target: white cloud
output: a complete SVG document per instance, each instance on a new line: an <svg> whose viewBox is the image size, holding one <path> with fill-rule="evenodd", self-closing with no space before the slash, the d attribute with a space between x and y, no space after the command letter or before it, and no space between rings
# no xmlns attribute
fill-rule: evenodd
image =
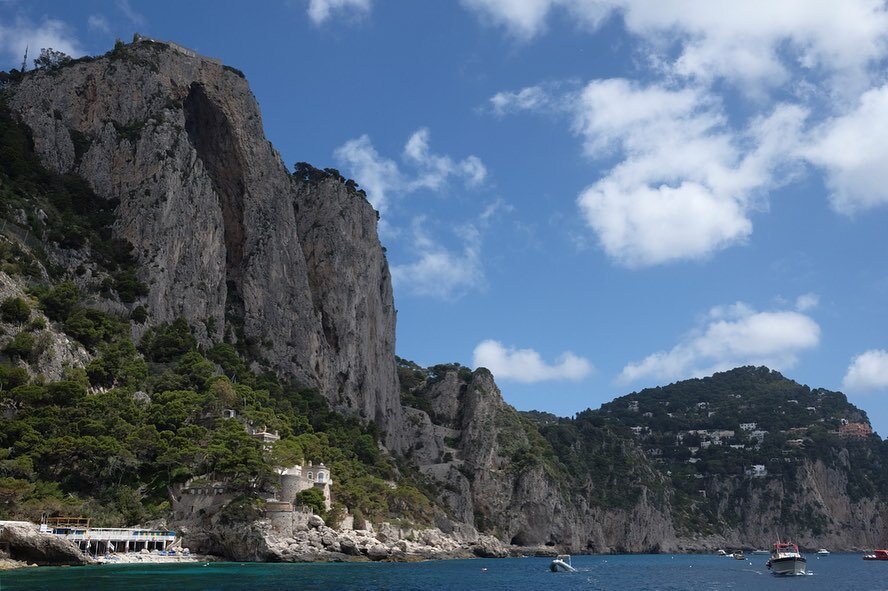
<svg viewBox="0 0 888 591"><path fill-rule="evenodd" d="M545 31L546 18L552 9L559 6L567 10L576 23L595 28L611 9L606 3L595 0L462 0L463 6L474 12L484 21L495 26L503 26L513 36L522 40L527 40Z"/></svg>
<svg viewBox="0 0 888 591"><path fill-rule="evenodd" d="M46 19L39 24L35 24L23 18L15 19L14 24L7 26L0 22L0 50L7 60L11 59L15 68L20 67L20 61L27 46L29 59L28 68L33 67L33 59L39 56L40 50L44 48L52 48L74 57L82 56L84 52L78 40L67 24L61 21L52 19Z"/></svg>
<svg viewBox="0 0 888 591"><path fill-rule="evenodd" d="M90 29L99 31L103 33L110 33L110 27L108 23L106 18L102 15L90 15L87 20L87 24Z"/></svg>
<svg viewBox="0 0 888 591"><path fill-rule="evenodd" d="M365 134L356 139L350 140L335 150L334 154L337 160L348 166L349 176L354 178L365 188L369 202L382 213L387 208L389 191L400 190L404 183L398 165L393 161L383 157L375 150L369 137Z"/></svg>
<svg viewBox="0 0 888 591"><path fill-rule="evenodd" d="M371 0L309 0L309 4L307 12L310 18L315 25L321 25L334 15L335 12L349 14L354 15L363 16L369 13L371 9Z"/></svg>
<svg viewBox="0 0 888 591"><path fill-rule="evenodd" d="M888 84L863 93L856 108L825 123L815 131L809 147L803 150L803 155L813 163L826 169L832 207L837 211L849 215L863 210L888 203L888 143L884 142L888 134Z"/></svg>
<svg viewBox="0 0 888 591"><path fill-rule="evenodd" d="M506 91L500 92L493 96L490 100L494 113L499 116L520 111L532 111L544 109L551 109L553 104L553 100L550 94L539 85L524 88L517 92L510 92Z"/></svg>
<svg viewBox="0 0 888 591"><path fill-rule="evenodd" d="M429 148L430 131L422 127L408 138L403 151L402 160L409 170L405 172L396 162L380 155L367 135L348 141L336 150L334 156L346 167L347 173L366 189L368 198L372 205L382 213L387 209L391 194L405 194L424 189L435 191L442 189L452 178L461 179L469 187L475 187L483 183L487 174L486 167L477 156L471 155L460 161L455 161L451 157L433 153Z"/></svg>
<svg viewBox="0 0 888 591"><path fill-rule="evenodd" d="M653 265L680 259L705 257L712 252L743 240L752 232L752 225L741 206L731 198L722 198L697 183L683 183L676 187L662 185L656 188L645 186L623 187L616 183L602 181L585 190L579 198L579 205L589 225L597 234L602 245L609 255L629 267Z"/></svg>
<svg viewBox="0 0 888 591"><path fill-rule="evenodd" d="M118 8L131 23L138 26L144 25L145 21L144 16L140 13L133 9L128 0L117 0L116 4Z"/></svg>
<svg viewBox="0 0 888 591"><path fill-rule="evenodd" d="M481 258L481 235L477 228L470 224L458 229L457 234L463 243L462 250L458 252L450 251L432 239L424 230L425 217L419 217L413 221L412 243L416 251L417 259L411 263L391 266L392 281L395 286L415 295L428 296L447 300L457 298L470 290L484 286L484 276Z"/></svg>
<svg viewBox="0 0 888 591"><path fill-rule="evenodd" d="M853 358L844 378L842 387L847 390L859 392L888 389L888 351L882 350L869 350Z"/></svg>
<svg viewBox="0 0 888 591"><path fill-rule="evenodd" d="M888 17L884 3L878 0L783 0L777 3L766 0L748 0L744 2L712 2L708 0L665 0L653 3L636 0L614 0L611 5L621 10L627 29L653 43L679 40L682 48L673 63L674 71L680 75L708 80L722 78L737 83L740 88L758 85L775 88L790 77L789 67L800 66L805 70L820 69L845 81L857 78L885 52Z"/></svg>
<svg viewBox="0 0 888 591"><path fill-rule="evenodd" d="M488 22L505 27L514 36L527 40L543 32L551 11L564 10L572 20L595 27L609 15L620 14L628 31L644 39L673 73L683 77L707 80L722 78L736 83L739 88L754 91L755 87L775 87L788 79L790 67L801 66L803 70L821 70L844 84L864 78L866 70L885 54L888 29L888 11L881 0L785 0L775 3L771 0L747 0L743 2L714 2L710 0L569 0L463 0L462 4Z"/></svg>
<svg viewBox="0 0 888 591"><path fill-rule="evenodd" d="M644 379L656 381L680 379L702 376L741 365L765 365L778 370L787 370L797 363L799 353L819 345L820 327L812 318L799 312L787 310L766 312L757 312L746 304L740 303L731 306L713 308L703 324L693 330L670 350L653 353L640 361L626 364L617 381L628 383Z"/></svg>
<svg viewBox="0 0 888 591"><path fill-rule="evenodd" d="M703 256L747 239L752 230L751 212L767 204L767 194L811 165L824 169L833 209L848 215L888 203L888 145L882 140L888 132L888 85L884 85L883 65L888 55L888 6L883 0L802 0L727 2L704 0L540 0L521 2L506 0L463 0L463 5L489 23L506 27L512 35L528 39L545 32L547 19L555 12L594 26L610 15L621 18L626 31L642 41L640 52L657 82L641 85L622 80L593 80L581 93L553 93L551 83L496 93L489 101L496 116L523 111L573 112L575 133L582 135L586 152L592 156L615 155L622 160L582 192L577 203L607 252L624 265L640 266ZM755 99L744 104L752 114L746 122L728 120L721 101L732 102L737 91ZM780 92L798 104L774 104L772 93ZM820 123L809 120L811 112L832 118ZM682 220L684 213L697 213L698 219ZM674 231L660 225L679 222Z"/></svg>
<svg viewBox="0 0 888 591"><path fill-rule="evenodd" d="M486 177L487 171L480 159L475 156L470 156L459 162L455 162L448 156L442 156L431 153L429 146L430 131L426 128L421 128L412 134L404 148L404 160L410 162L419 170L417 176L407 186L408 191L424 188L435 190L440 189L451 176L463 177L467 184L475 186L480 185Z"/></svg>
<svg viewBox="0 0 888 591"><path fill-rule="evenodd" d="M819 305L819 296L813 293L810 293L801 295L797 298L795 306L797 311L801 312L805 312L815 308Z"/></svg>
<svg viewBox="0 0 888 591"><path fill-rule="evenodd" d="M495 340L484 340L475 347L473 355L473 364L476 368L485 367L491 371L497 380L512 381L527 383L556 380L580 381L593 371L593 367L587 360L568 351L559 356L554 364L547 364L535 350L507 347Z"/></svg>
<svg viewBox="0 0 888 591"><path fill-rule="evenodd" d="M574 98L574 131L582 136L587 154L594 157L617 153L623 160L579 195L578 204L588 224L595 232L607 253L621 263L633 267L704 257L717 250L743 241L753 232L749 214L765 191L784 181L776 172L787 164L787 155L795 151L807 112L797 107L779 105L770 115L752 120L746 129L738 133L729 128L719 103L699 88L672 89L658 85L640 87L622 79L592 81Z"/></svg>

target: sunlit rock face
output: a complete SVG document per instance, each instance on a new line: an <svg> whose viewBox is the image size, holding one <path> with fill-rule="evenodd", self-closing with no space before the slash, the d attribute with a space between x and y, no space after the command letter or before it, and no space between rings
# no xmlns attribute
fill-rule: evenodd
<svg viewBox="0 0 888 591"><path fill-rule="evenodd" d="M32 131L35 148L44 164L62 173L72 172L83 176L102 199L119 199L114 233L132 244L141 268L139 277L151 287L146 305L153 325L186 317L202 345L228 338L247 344L264 365L304 386L317 388L335 407L379 424L391 449L401 449L404 442L394 358L395 312L388 266L376 232L377 215L362 193L337 175L323 175L310 181L292 176L264 135L258 104L240 72L175 45L141 40L100 57L49 71L31 72L15 89L9 105Z"/></svg>

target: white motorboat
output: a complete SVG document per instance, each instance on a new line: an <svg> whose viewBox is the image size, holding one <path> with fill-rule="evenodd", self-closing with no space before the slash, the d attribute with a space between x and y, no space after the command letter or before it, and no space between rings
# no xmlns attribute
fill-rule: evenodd
<svg viewBox="0 0 888 591"><path fill-rule="evenodd" d="M829 555L830 553L827 549L823 548L822 548L818 550L816 554L819 556Z"/></svg>
<svg viewBox="0 0 888 591"><path fill-rule="evenodd" d="M570 555L557 555L550 565L550 570L553 572L576 572L576 569L571 564L571 559Z"/></svg>
<svg viewBox="0 0 888 591"><path fill-rule="evenodd" d="M773 547L770 558L766 564L774 575L801 575L805 574L806 568L806 560L800 553L797 545L792 543L785 543L777 542Z"/></svg>

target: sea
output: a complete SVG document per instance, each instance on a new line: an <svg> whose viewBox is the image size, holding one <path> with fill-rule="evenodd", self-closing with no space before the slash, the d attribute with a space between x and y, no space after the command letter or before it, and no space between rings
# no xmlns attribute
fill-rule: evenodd
<svg viewBox="0 0 888 591"><path fill-rule="evenodd" d="M776 578L766 568L767 555L751 555L745 560L705 555L608 555L574 556L572 560L576 573L549 572L550 559L532 557L524 558L433 561L414 563L340 563L282 564L215 562L211 563L106 565L82 567L39 567L0 572L0 591L34 590L97 591L113 590L216 591L239 591L390 590L394 591L531 590L710 591L732 590L745 591L888 591L888 562L863 561L860 554L808 555L808 575Z"/></svg>

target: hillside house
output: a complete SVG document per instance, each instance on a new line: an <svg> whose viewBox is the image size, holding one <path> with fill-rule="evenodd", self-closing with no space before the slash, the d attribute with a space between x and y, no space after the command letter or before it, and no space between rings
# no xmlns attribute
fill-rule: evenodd
<svg viewBox="0 0 888 591"><path fill-rule="evenodd" d="M759 444L763 443L764 438L769 432L765 430L760 430L756 429L749 433L750 437L756 439Z"/></svg>
<svg viewBox="0 0 888 591"><path fill-rule="evenodd" d="M767 476L767 471L765 465L757 464L751 467L750 469L746 470L746 474L754 478L759 478Z"/></svg>
<svg viewBox="0 0 888 591"><path fill-rule="evenodd" d="M283 470L281 477L280 501L287 503L295 503L295 498L299 492L312 488L320 489L324 496L326 510L330 510L332 502L331 492L332 480L330 470L322 463L314 466L311 460L307 464L297 465Z"/></svg>
<svg viewBox="0 0 888 591"><path fill-rule="evenodd" d="M839 426L838 431L839 435L844 437L865 438L872 434L872 428L868 423L854 422L848 422Z"/></svg>

